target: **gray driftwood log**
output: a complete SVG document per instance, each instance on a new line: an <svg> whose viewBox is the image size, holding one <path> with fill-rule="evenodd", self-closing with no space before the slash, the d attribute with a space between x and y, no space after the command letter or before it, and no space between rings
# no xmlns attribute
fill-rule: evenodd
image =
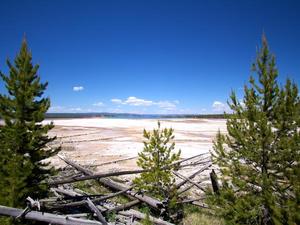
<svg viewBox="0 0 300 225"><path fill-rule="evenodd" d="M125 175L136 174L145 172L149 172L150 170L141 169L139 170L130 170L113 172L101 173L89 173L85 176L81 176L79 177L77 176L64 179L55 181L51 181L47 183L50 185L56 185L70 183L87 180L103 178L114 176ZM204 155L205 154L200 154L195 156L180 160L176 162L174 162L171 166L179 165L178 166L178 168L183 167L194 165L202 164L206 164L210 162L205 158L206 161L202 161L195 163L184 165L180 165L181 163ZM65 161L66 158L60 155L58 155L58 157ZM166 169L170 167L162 167L162 169ZM84 168L82 167L80 166L80 168Z"/></svg>
<svg viewBox="0 0 300 225"><path fill-rule="evenodd" d="M173 174L180 178L181 179L182 179L189 182L190 183L198 187L200 190L205 191L203 187L202 187L197 183L191 180L190 178L178 173L178 172L173 171Z"/></svg>
<svg viewBox="0 0 300 225"><path fill-rule="evenodd" d="M146 215L136 210L130 209L131 210L124 211L120 211L119 214L125 216L132 216L139 219L145 219L146 217ZM173 224L168 222L151 216L149 216L150 221L151 221L156 224L161 225L175 225Z"/></svg>
<svg viewBox="0 0 300 225"><path fill-rule="evenodd" d="M93 203L88 197L86 201L86 202L88 206L91 210L93 212L97 215L97 217L102 224L106 225L108 224L100 211Z"/></svg>
<svg viewBox="0 0 300 225"><path fill-rule="evenodd" d="M67 225L98 225L102 224L102 223L95 221L83 219L74 218L72 217L59 215L48 213L36 211L30 211L21 218L28 220L33 220L42 222L46 222L50 224ZM22 213L23 209L20 209L3 206L0 205L0 215L8 216L16 218L18 216Z"/></svg>
<svg viewBox="0 0 300 225"><path fill-rule="evenodd" d="M128 196L133 197L141 201L146 203L150 206L157 209L161 206L162 206L162 203L158 200L153 198L146 195L141 195L136 193L132 191L128 191L123 193L127 195ZM124 191L131 187L129 187L115 182L108 178L101 178L97 180L103 185L112 189L119 191ZM60 155L59 156L60 158L68 164L70 165L76 169L87 175L93 175L93 172L83 167L64 157Z"/></svg>
<svg viewBox="0 0 300 225"><path fill-rule="evenodd" d="M195 176L211 167L213 165L210 163L206 165L201 168L189 176L187 177L190 179L194 178ZM179 188L183 185L189 181L186 179L176 184L176 188L178 189Z"/></svg>

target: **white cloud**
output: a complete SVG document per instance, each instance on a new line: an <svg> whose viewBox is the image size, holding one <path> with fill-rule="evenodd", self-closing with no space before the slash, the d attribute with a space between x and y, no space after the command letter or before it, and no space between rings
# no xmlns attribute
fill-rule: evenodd
<svg viewBox="0 0 300 225"><path fill-rule="evenodd" d="M111 102L118 104L122 104L122 100L120 99L111 99Z"/></svg>
<svg viewBox="0 0 300 225"><path fill-rule="evenodd" d="M175 109L177 104L179 104L179 102L178 100L172 101L154 101L150 100L142 99L132 96L131 96L126 99L127 100L115 99L111 99L111 103L112 102L116 104L134 106L142 106L146 107L153 106L157 106L160 108L167 110L173 110Z"/></svg>
<svg viewBox="0 0 300 225"><path fill-rule="evenodd" d="M73 91L79 92L77 91L83 91L84 89L84 87L82 86L74 86L73 89Z"/></svg>
<svg viewBox="0 0 300 225"><path fill-rule="evenodd" d="M101 102L97 102L92 105L95 106L100 107L105 105Z"/></svg>
<svg viewBox="0 0 300 225"><path fill-rule="evenodd" d="M132 96L133 97L128 97L126 101L123 102L123 104L125 104L135 106L149 106L154 105L154 102L149 100L140 99Z"/></svg>
<svg viewBox="0 0 300 225"><path fill-rule="evenodd" d="M213 111L216 112L220 112L224 113L223 112L228 110L228 109L227 105L219 101L214 101L212 105Z"/></svg>

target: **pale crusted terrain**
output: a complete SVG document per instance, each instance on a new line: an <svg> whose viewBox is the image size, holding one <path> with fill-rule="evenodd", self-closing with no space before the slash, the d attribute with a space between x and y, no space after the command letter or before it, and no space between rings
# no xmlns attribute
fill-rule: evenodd
<svg viewBox="0 0 300 225"><path fill-rule="evenodd" d="M58 136L55 144L61 145L63 149L61 153L65 154L69 157L84 165L95 165L114 160L137 156L137 153L143 149L143 128L149 130L157 127L157 120L153 119L120 119L98 118L91 118L87 119L61 119L53 120L55 127L49 134ZM176 149L181 149L183 158L206 152L212 148L212 141L219 129L222 133L226 131L226 120L218 119L161 119L161 127L173 127L175 135ZM135 159L132 159L118 163L118 168L128 169L136 167ZM56 156L51 160L57 167L63 164ZM109 169L114 169L116 164L111 164ZM50 123L48 120L43 123ZM101 170L100 166L97 170Z"/></svg>

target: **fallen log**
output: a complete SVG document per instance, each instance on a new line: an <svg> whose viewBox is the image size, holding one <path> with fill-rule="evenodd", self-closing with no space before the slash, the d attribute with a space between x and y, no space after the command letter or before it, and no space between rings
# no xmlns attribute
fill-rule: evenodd
<svg viewBox="0 0 300 225"><path fill-rule="evenodd" d="M60 195L52 188L49 190L55 195L56 199L61 199L63 196Z"/></svg>
<svg viewBox="0 0 300 225"><path fill-rule="evenodd" d="M162 205L162 203L156 199L153 198L146 195L142 195L138 194L137 193L132 191L127 191L129 192L124 192L124 194L130 197L133 197L141 201L146 203L150 206L157 209ZM104 185L112 189L120 191L124 191L130 187L123 185L122 185L118 183L114 182L107 178L101 178L103 179L99 179L99 182Z"/></svg>
<svg viewBox="0 0 300 225"><path fill-rule="evenodd" d="M74 218L72 217L59 215L48 213L36 211L30 211L25 214L22 218L28 220L32 220L49 223L49 224L68 225L100 225L101 223L96 221ZM21 214L23 210L22 209L14 208L3 206L0 205L0 215L9 216L16 218L17 217Z"/></svg>
<svg viewBox="0 0 300 225"><path fill-rule="evenodd" d="M173 165L180 164L187 161L201 156L209 154L210 153L203 153L190 157L180 160L177 161L172 164Z"/></svg>
<svg viewBox="0 0 300 225"><path fill-rule="evenodd" d="M187 181L199 188L201 190L205 192L204 188L203 188L197 183L193 181L188 177L186 177L174 171L172 173L178 177L184 180L185 181Z"/></svg>
<svg viewBox="0 0 300 225"><path fill-rule="evenodd" d="M74 188L74 192L75 192L82 195L86 196L90 195L91 197L91 194L87 192L80 190L82 189ZM101 196L102 196L102 195L101 194Z"/></svg>
<svg viewBox="0 0 300 225"><path fill-rule="evenodd" d="M139 170L130 170L113 172L101 173L95 173L89 174L86 176L77 177L77 176L64 179L55 181L51 181L47 183L50 185L56 185L70 183L87 180L93 179L97 179L102 178L114 176L125 175L136 174L145 172L149 172L152 170L145 169L141 169ZM194 158L197 156L195 156L187 159L185 159L174 163L170 166L178 165L179 168L188 166L192 166L189 164L180 166L179 164L187 160L189 160ZM203 161L205 162L201 162L195 163L195 165L200 164L208 163L211 161ZM63 159L63 157L59 155L58 154L59 158ZM161 169L166 169L170 167L168 167L164 167ZM198 154L197 158L199 156Z"/></svg>
<svg viewBox="0 0 300 225"><path fill-rule="evenodd" d="M153 198L145 195L136 194L135 192L129 191L123 193L127 195L128 196L133 197L143 202L156 209L160 209L159 208L162 204L161 202L156 199ZM107 178L101 178L97 180L103 185L115 190L120 191L124 191L130 187L123 185L122 185L115 182ZM59 157L60 158L68 164L87 175L93 175L93 172L79 165L64 157L60 155L58 155Z"/></svg>
<svg viewBox="0 0 300 225"><path fill-rule="evenodd" d="M132 216L141 220L146 218L147 216L144 214L136 210L130 209L131 210L124 211L120 211L118 214L125 216ZM173 224L168 222L161 219L155 218L156 217L149 216L150 221L151 221L156 224L161 225L175 225Z"/></svg>
<svg viewBox="0 0 300 225"><path fill-rule="evenodd" d="M177 203L177 204L190 203L191 203L196 201L205 200L205 197L199 197L201 198L192 199L188 199L178 202Z"/></svg>
<svg viewBox="0 0 300 225"><path fill-rule="evenodd" d="M46 199L43 199L39 200L39 201L44 208L44 206L45 204L55 202L58 200L59 200L63 197L61 195L59 198L55 197L51 197Z"/></svg>
<svg viewBox="0 0 300 225"><path fill-rule="evenodd" d="M91 214L89 213L78 213L74 214L66 214L65 216L76 218L85 218L89 216Z"/></svg>
<svg viewBox="0 0 300 225"><path fill-rule="evenodd" d="M77 170L83 173L88 175L92 175L93 173L93 172L77 164L63 156L59 154L57 154L58 157L69 165L73 167Z"/></svg>
<svg viewBox="0 0 300 225"><path fill-rule="evenodd" d="M210 209L207 205L203 203L191 202L191 204L197 206L201 208Z"/></svg>
<svg viewBox="0 0 300 225"><path fill-rule="evenodd" d="M57 193L63 194L63 195L71 197L77 197L82 195L80 194L79 194L73 191L69 190L67 190L59 188L51 188L51 190Z"/></svg>
<svg viewBox="0 0 300 225"><path fill-rule="evenodd" d="M198 170L194 173L187 177L190 179L192 179L197 175L202 172L206 170L210 167L212 166L211 162L210 164L206 165ZM188 182L188 180L184 180L182 181L177 184L176 185L177 190L179 188L183 185Z"/></svg>
<svg viewBox="0 0 300 225"><path fill-rule="evenodd" d="M185 167L191 167L199 165L204 165L211 162L211 160L206 160L208 161L199 161L187 164L181 165L177 168L181 169Z"/></svg>
<svg viewBox="0 0 300 225"><path fill-rule="evenodd" d="M93 203L88 197L86 201L86 202L88 206L91 210L91 211L97 215L97 217L102 224L106 225L108 224L100 211Z"/></svg>
<svg viewBox="0 0 300 225"><path fill-rule="evenodd" d="M108 199L112 198L121 194L123 194L133 188L134 187L130 187L125 190L110 194L102 197L91 199L91 201L95 204L97 204ZM83 200L79 201L73 202L61 204L58 204L52 205L48 208L53 209L58 209L68 207L77 207L85 205L85 201Z"/></svg>
<svg viewBox="0 0 300 225"><path fill-rule="evenodd" d="M107 177L123 175L136 174L151 171L149 170L128 170L126 171L122 171L103 173L98 173L90 175L78 177L74 177L66 179L55 181L51 181L47 183L50 185L56 185L70 183L87 180L103 178Z"/></svg>
<svg viewBox="0 0 300 225"><path fill-rule="evenodd" d="M192 185L186 187L181 190L178 190L177 194L180 195L189 190L193 187L194 187L194 184L190 184ZM203 182L204 181L198 181L200 182L196 182L199 184Z"/></svg>
<svg viewBox="0 0 300 225"><path fill-rule="evenodd" d="M133 200L133 201L126 203L122 205L117 206L114 208L110 208L103 212L106 214L113 212L118 212L124 210L126 210L140 203L140 201L138 200Z"/></svg>

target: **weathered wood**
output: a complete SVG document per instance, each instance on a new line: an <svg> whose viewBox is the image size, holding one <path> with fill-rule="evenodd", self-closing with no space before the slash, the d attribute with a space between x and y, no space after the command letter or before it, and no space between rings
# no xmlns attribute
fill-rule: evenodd
<svg viewBox="0 0 300 225"><path fill-rule="evenodd" d="M179 202L177 202L178 204L187 203L191 203L197 201L204 200L205 198L206 197L201 197L199 198L193 199L189 199L183 200Z"/></svg>
<svg viewBox="0 0 300 225"><path fill-rule="evenodd" d="M73 167L77 170L84 173L84 174L91 175L93 174L93 172L77 164L63 156L59 154L57 154L58 157L69 165Z"/></svg>
<svg viewBox="0 0 300 225"><path fill-rule="evenodd" d="M91 194L80 189L76 188L74 188L74 192L75 192L82 195L86 196L91 195Z"/></svg>
<svg viewBox="0 0 300 225"><path fill-rule="evenodd" d="M63 197L57 193L53 188L50 188L50 191L54 194L57 199L61 199Z"/></svg>
<svg viewBox="0 0 300 225"><path fill-rule="evenodd" d="M158 200L153 198L146 195L140 195L133 191L129 191L124 193L125 194L129 196L133 197L141 201L146 203L150 206L157 209L158 208L163 204ZM106 178L103 178L98 181L108 187L112 188L112 189L121 191L129 188L128 186L122 185L112 181Z"/></svg>
<svg viewBox="0 0 300 225"><path fill-rule="evenodd" d="M197 183L193 181L188 177L186 177L174 171L172 173L178 177L184 180L189 182L194 185L198 187L200 190L205 191L204 188L203 188Z"/></svg>
<svg viewBox="0 0 300 225"><path fill-rule="evenodd" d="M214 193L218 195L220 194L219 191L219 186L217 176L214 170L214 168L210 174L210 177L212 186Z"/></svg>
<svg viewBox="0 0 300 225"><path fill-rule="evenodd" d="M178 169L181 169L187 167L192 167L200 165L205 165L211 162L211 160L206 160L208 161L200 161L192 163L181 165L178 166Z"/></svg>
<svg viewBox="0 0 300 225"><path fill-rule="evenodd" d="M120 211L118 214L125 216L134 216L136 218L141 219L145 219L146 217L146 215L145 214L140 212L136 210L130 209L131 210L124 211ZM161 219L156 218L151 216L149 216L150 221L154 222L155 224L162 225L173 225L173 224L168 222Z"/></svg>
<svg viewBox="0 0 300 225"><path fill-rule="evenodd" d="M82 181L86 180L103 178L113 176L125 175L142 173L144 172L148 172L151 170L146 170L140 169L142 170L130 170L113 172L101 173L87 173L86 172L87 176L76 177L78 176L67 178L62 180L52 181L48 182L49 185L57 185L61 184L77 182L78 181ZM204 153L184 159L175 162L170 165L173 166L178 165L179 168L193 165L194 164L180 165L180 164L186 161L202 156L207 154L208 153ZM209 160L205 161L202 161L195 163L195 165L208 163L211 161ZM58 157L66 162L67 159L61 155L58 155ZM88 171L81 166L77 165L81 169ZM117 162L118 160L115 160L107 163L109 164L113 162ZM161 169L167 169L170 167L164 167ZM118 161L127 160L128 159L121 159L121 160ZM99 165L105 165L105 163L101 164ZM206 156L205 160L209 158L207 157ZM70 160L69 163L73 163ZM137 157L133 157L131 158L135 158Z"/></svg>
<svg viewBox="0 0 300 225"><path fill-rule="evenodd" d="M32 220L49 223L49 224L68 225L97 225L101 224L100 222L89 220L73 218L71 217L58 215L49 213L35 211L31 211L21 217L27 220ZM21 214L23 210L21 209L14 208L3 206L0 205L0 215L9 216L16 218L17 216Z"/></svg>
<svg viewBox="0 0 300 225"><path fill-rule="evenodd" d="M43 205L44 208L44 204L55 202L61 198L60 196L60 198L54 197L49 197L51 198L43 199L42 199L38 201L42 204L40 205Z"/></svg>
<svg viewBox="0 0 300 225"><path fill-rule="evenodd" d="M178 190L177 194L180 195L189 190L193 187L194 187L194 184L191 184L191 185L184 188L180 190ZM196 182L199 184L203 182L204 181L198 181L200 182Z"/></svg>
<svg viewBox="0 0 300 225"><path fill-rule="evenodd" d="M100 211L93 203L88 197L86 201L86 202L88 206L92 211L93 212L97 215L97 217L102 224L107 225L107 223L105 219Z"/></svg>
<svg viewBox="0 0 300 225"><path fill-rule="evenodd" d="M52 188L50 189L58 193L62 194L66 196L73 197L77 197L82 195L80 194L79 194L71 190L67 190L59 188Z"/></svg>
<svg viewBox="0 0 300 225"><path fill-rule="evenodd" d="M191 202L191 204L197 206L201 208L209 209L209 207L207 205L203 203Z"/></svg>
<svg viewBox="0 0 300 225"><path fill-rule="evenodd" d="M78 177L73 177L71 178L54 181L48 182L49 185L56 185L70 183L87 180L103 178L107 177L123 175L135 174L151 171L149 170L128 170L124 171L111 172L103 173L97 173L90 175Z"/></svg>
<svg viewBox="0 0 300 225"><path fill-rule="evenodd" d="M172 164L173 165L180 164L187 161L201 156L209 154L210 153L203 153L190 157L180 160L177 161Z"/></svg>
<svg viewBox="0 0 300 225"><path fill-rule="evenodd" d="M89 216L91 214L89 213L78 213L74 214L66 214L65 216L76 218L85 218Z"/></svg>
<svg viewBox="0 0 300 225"><path fill-rule="evenodd" d="M156 199L153 198L145 195L136 194L136 193L132 191L129 191L124 193L125 195L133 197L141 201L146 203L150 206L157 209L158 207L162 205L162 203ZM123 185L122 185L111 180L107 178L101 178L97 180L105 186L118 191L124 191L130 187ZM87 169L86 169L79 165L64 157L60 155L59 156L60 158L68 164L72 166L78 170L88 175L93 175L93 172Z"/></svg>
<svg viewBox="0 0 300 225"><path fill-rule="evenodd" d="M113 212L118 212L124 210L126 210L140 203L140 201L138 200L133 200L133 201L126 203L122 205L117 206L114 208L110 208L103 212L106 214Z"/></svg>
<svg viewBox="0 0 300 225"><path fill-rule="evenodd" d="M58 209L68 207L77 207L85 205L85 201L83 200L79 201L67 203L61 204L62 203L55 204L50 206L49 208L54 209ZM95 204L97 204L108 199L112 198L121 194L123 194L133 188L134 187L130 187L126 189L125 190L110 194L102 197L91 199L91 201Z"/></svg>
<svg viewBox="0 0 300 225"><path fill-rule="evenodd" d="M101 173L94 173L91 175L84 176L78 177L77 176L55 181L51 181L47 183L50 185L56 185L70 183L87 180L103 178L107 177L124 175L137 174L145 172L149 172L150 170L145 169L142 169L138 170L129 170L113 172ZM206 162L197 163L196 165L198 164L202 164L210 162L211 161L204 161ZM179 166L179 168L188 166L192 166L188 164L189 165L185 165ZM166 169L169 167L164 167L161 169ZM178 163L173 163L174 165L179 163L181 162L176 162Z"/></svg>
<svg viewBox="0 0 300 225"><path fill-rule="evenodd" d="M210 164L208 164L204 166L189 176L187 177L190 179L192 179L197 175L202 172L206 170L210 167L212 166L211 162ZM176 185L177 190L179 188L183 185L188 182L188 180L184 180L182 181L177 184Z"/></svg>

